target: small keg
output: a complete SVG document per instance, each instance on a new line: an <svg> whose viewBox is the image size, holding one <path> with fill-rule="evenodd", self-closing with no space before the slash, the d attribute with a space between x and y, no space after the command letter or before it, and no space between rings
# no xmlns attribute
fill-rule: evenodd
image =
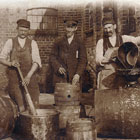
<svg viewBox="0 0 140 140"><path fill-rule="evenodd" d="M80 101L80 86L78 85L72 85L68 83L56 83L55 90L55 104L59 106L62 105L79 105Z"/></svg>
<svg viewBox="0 0 140 140"><path fill-rule="evenodd" d="M92 122L94 121L88 118L79 118L77 119L72 119L67 122L66 132L66 136L67 140L95 140L95 124Z"/></svg>

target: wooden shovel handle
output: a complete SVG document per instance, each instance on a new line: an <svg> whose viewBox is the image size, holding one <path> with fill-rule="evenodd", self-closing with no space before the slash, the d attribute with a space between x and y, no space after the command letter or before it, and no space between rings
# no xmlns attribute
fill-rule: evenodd
<svg viewBox="0 0 140 140"><path fill-rule="evenodd" d="M25 83L24 85L23 85L26 93L25 96L29 105L30 110L32 115L37 115L37 112L33 103L30 95L27 87ZM22 82L24 82L23 74L22 73L20 67L17 67L17 69L21 78Z"/></svg>

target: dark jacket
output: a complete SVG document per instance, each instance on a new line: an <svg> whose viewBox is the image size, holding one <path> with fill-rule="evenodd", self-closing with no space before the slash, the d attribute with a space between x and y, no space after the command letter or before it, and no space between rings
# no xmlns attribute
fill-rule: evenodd
<svg viewBox="0 0 140 140"><path fill-rule="evenodd" d="M50 62L53 69L54 74L53 77L53 84L57 83L58 82L67 82L71 83L74 75L77 74L81 75L79 76L81 77L86 66L87 58L86 50L84 46L84 44L75 34L74 37L70 45L68 43L67 37L65 36L58 39L56 39L52 53L50 57ZM62 75L58 73L58 70L60 66L64 67L66 69L67 75L67 76Z"/></svg>

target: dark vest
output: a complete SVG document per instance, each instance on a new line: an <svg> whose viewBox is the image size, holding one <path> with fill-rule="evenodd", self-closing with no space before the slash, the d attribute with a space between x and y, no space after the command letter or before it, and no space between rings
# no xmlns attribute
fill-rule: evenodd
<svg viewBox="0 0 140 140"><path fill-rule="evenodd" d="M108 37L105 37L104 35L103 40L103 55L104 55L108 48L113 48L113 47L110 42ZM116 38L116 43L115 47L120 47L121 46L123 42L122 37L121 35L117 35Z"/></svg>
<svg viewBox="0 0 140 140"><path fill-rule="evenodd" d="M32 60L31 49L31 40L27 38L25 42L25 44L23 48L21 48L19 43L18 41L18 37L14 37L16 38L13 38L13 42L12 51L10 55L10 57L11 61L16 60L19 62L21 70L22 71L24 76L28 73L31 68L32 64Z"/></svg>

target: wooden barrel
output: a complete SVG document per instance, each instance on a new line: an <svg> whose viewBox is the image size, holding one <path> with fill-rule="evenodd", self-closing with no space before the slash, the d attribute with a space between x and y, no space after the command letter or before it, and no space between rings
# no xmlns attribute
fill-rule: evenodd
<svg viewBox="0 0 140 140"><path fill-rule="evenodd" d="M132 138L132 139L136 138L140 138L140 88L128 88L124 89L116 89L110 90L112 89L106 90L97 90L95 96L95 115L97 126L97 130L98 136L104 137L123 138Z"/></svg>
<svg viewBox="0 0 140 140"><path fill-rule="evenodd" d="M62 128L60 129L65 128L66 128L66 124L69 118L70 120L70 118L73 119L79 118L80 112L80 106L57 106L55 107L58 112L60 113L59 116L59 128Z"/></svg>
<svg viewBox="0 0 140 140"><path fill-rule="evenodd" d="M95 126L93 126L93 121L91 119L85 118L78 118L80 119L69 120L67 123L66 132L66 136L67 140L95 140Z"/></svg>
<svg viewBox="0 0 140 140"><path fill-rule="evenodd" d="M10 135L11 135L12 132L15 126L15 122L18 114L17 113L17 108L16 106L8 96L7 97L1 96L0 99L0 139L4 137L6 137Z"/></svg>
<svg viewBox="0 0 140 140"><path fill-rule="evenodd" d="M62 105L79 105L80 95L80 86L78 85L79 86L68 84L70 83L56 83L55 88L55 104L59 106Z"/></svg>
<svg viewBox="0 0 140 140"><path fill-rule="evenodd" d="M37 116L29 115L30 114L26 112L22 113L17 121L16 126L15 133L26 139L30 140L56 140L58 136L59 128L59 113L53 109L37 109L38 114Z"/></svg>

